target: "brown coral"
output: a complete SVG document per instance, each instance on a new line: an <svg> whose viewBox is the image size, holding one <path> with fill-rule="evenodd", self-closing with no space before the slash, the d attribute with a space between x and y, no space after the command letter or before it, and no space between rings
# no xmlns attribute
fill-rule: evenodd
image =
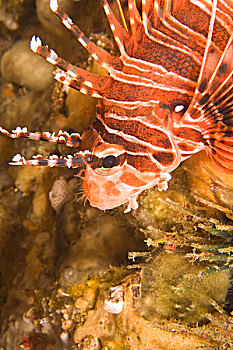
<svg viewBox="0 0 233 350"><path fill-rule="evenodd" d="M88 311L87 319L84 324L76 329L74 336L74 341L79 344L85 336L89 334L100 339L105 346L115 343L122 343L122 345L129 346L134 350L188 350L192 348L199 347L207 349L214 349L216 345L203 338L186 333L173 332L166 329L166 326L156 322L150 323L138 314L133 305L133 298L131 286L129 285L124 287L124 306L122 312L117 315L110 313L104 311L104 301L99 298L95 310Z"/></svg>

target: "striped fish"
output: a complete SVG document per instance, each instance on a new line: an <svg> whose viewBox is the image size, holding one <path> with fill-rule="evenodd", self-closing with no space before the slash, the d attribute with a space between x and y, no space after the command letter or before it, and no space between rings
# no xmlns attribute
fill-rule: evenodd
<svg viewBox="0 0 233 350"><path fill-rule="evenodd" d="M63 157L51 156L48 160L37 154L32 160L26 160L20 155L14 156L12 164L23 165L80 167L86 165L83 187L90 204L101 209L110 209L128 202L127 211L138 208L137 198L142 191L156 185L159 190L166 190L170 179L170 174L183 160L204 149L215 164L216 168L229 174L233 173L233 47L233 0L145 0L139 1L101 0L121 56L117 58L91 42L60 7L56 0L50 0L50 6L53 11L99 64L107 70L109 76L99 76L77 67L62 59L52 50L42 44L39 38L33 37L31 43L32 50L63 71L54 76L60 82L85 94L100 98L97 107L96 120L91 127L80 135L76 133L70 134L60 131L57 135L46 132L32 133L18 127L11 132L1 128L1 132L12 138L18 137L64 144L78 149L74 156Z"/></svg>

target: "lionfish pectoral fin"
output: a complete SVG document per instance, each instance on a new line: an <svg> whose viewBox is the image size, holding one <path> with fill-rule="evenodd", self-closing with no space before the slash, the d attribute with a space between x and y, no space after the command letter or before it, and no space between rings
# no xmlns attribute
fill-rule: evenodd
<svg viewBox="0 0 233 350"><path fill-rule="evenodd" d="M226 152L221 148L215 147L211 148L212 149L207 148L207 153L209 156L209 157L213 162L217 169L218 170L221 172L228 174L233 175L233 152ZM233 149L233 143L231 148ZM224 143L223 141L223 145L224 147Z"/></svg>
<svg viewBox="0 0 233 350"><path fill-rule="evenodd" d="M180 121L181 124L191 126L201 132L202 141L209 156L219 170L226 173L233 174L233 63L232 59L233 47L233 34L230 35L223 52L213 44L212 38L215 20L218 15L217 10L217 0L213 0L212 14L210 19L209 32L206 43L206 46L198 80L194 95L186 112Z"/></svg>
<svg viewBox="0 0 233 350"><path fill-rule="evenodd" d="M205 92L199 102L199 106L202 106L203 115L206 120L202 120L203 130L202 132L205 143L208 147L207 152L218 168L221 171L231 174L233 174L233 64L230 58L232 55L233 45L232 40L233 36L232 35L229 41L228 49L224 51L215 72L211 77L210 82L207 87Z"/></svg>
<svg viewBox="0 0 233 350"><path fill-rule="evenodd" d="M194 104L193 116L202 131L203 141L205 145L207 153L214 162L217 168L221 171L226 173L233 174L233 63L231 58L233 50L233 36L232 34L224 51L220 57L216 66L208 80L205 77L205 73L203 76L202 85L200 85L204 90L200 89Z"/></svg>
<svg viewBox="0 0 233 350"><path fill-rule="evenodd" d="M190 124L201 131L202 141L204 143L208 155L212 159L219 170L228 173L233 174L233 64L229 64L223 61L218 66L208 81L203 80L203 86L206 85L205 90L197 95L192 108L189 112L184 115L183 121L190 125ZM231 50L233 48L231 44Z"/></svg>

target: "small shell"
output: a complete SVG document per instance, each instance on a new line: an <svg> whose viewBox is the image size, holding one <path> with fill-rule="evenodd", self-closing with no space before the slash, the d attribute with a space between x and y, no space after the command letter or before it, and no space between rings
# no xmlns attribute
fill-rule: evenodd
<svg viewBox="0 0 233 350"><path fill-rule="evenodd" d="M51 205L55 211L59 211L63 205L67 202L71 200L72 196L72 194L68 185L65 179L61 178L54 182L51 190L49 193L49 198Z"/></svg>
<svg viewBox="0 0 233 350"><path fill-rule="evenodd" d="M124 301L123 288L122 286L117 286L112 288L111 289L111 294L109 299L105 299L104 306L104 310L107 312L115 314L119 314L122 310L124 305Z"/></svg>
<svg viewBox="0 0 233 350"><path fill-rule="evenodd" d="M119 314L122 310L123 309L124 301L122 300L117 300L113 301L110 299L106 299L104 305L104 310L107 312L115 314Z"/></svg>

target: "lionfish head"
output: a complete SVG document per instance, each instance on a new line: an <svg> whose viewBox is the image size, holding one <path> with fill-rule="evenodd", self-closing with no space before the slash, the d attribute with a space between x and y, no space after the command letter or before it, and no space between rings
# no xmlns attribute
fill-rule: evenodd
<svg viewBox="0 0 233 350"><path fill-rule="evenodd" d="M103 142L96 146L93 152L91 164L86 166L85 175L83 181L83 188L86 196L92 206L103 210L114 208L128 202L128 208L126 211L137 208L137 197L144 189L149 187L148 182L154 181L154 176L147 174L143 174L135 169L127 163L127 155L123 146L115 144L110 144ZM159 176L157 181L159 181Z"/></svg>

